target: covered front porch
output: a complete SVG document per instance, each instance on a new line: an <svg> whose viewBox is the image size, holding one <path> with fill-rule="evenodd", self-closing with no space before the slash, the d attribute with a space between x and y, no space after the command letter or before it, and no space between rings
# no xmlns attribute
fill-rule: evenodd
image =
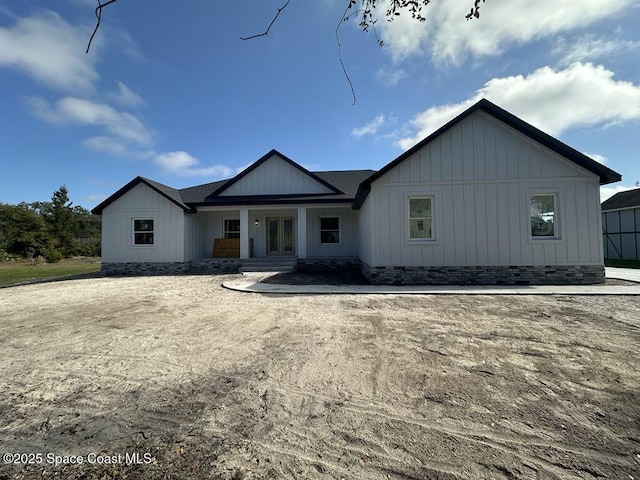
<svg viewBox="0 0 640 480"><path fill-rule="evenodd" d="M279 205L228 207L201 207L195 216L197 224L197 236L194 240L194 251L191 259L222 258L235 259L291 257L302 260L317 257L341 257L358 255L357 240L357 213L347 205L316 206L312 205Z"/></svg>

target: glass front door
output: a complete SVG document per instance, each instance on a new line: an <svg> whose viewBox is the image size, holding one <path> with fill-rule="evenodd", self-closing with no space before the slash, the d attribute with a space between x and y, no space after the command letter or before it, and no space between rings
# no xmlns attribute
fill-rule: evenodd
<svg viewBox="0 0 640 480"><path fill-rule="evenodd" d="M267 234L267 254L277 256L295 255L295 221L294 217L271 217L266 220Z"/></svg>

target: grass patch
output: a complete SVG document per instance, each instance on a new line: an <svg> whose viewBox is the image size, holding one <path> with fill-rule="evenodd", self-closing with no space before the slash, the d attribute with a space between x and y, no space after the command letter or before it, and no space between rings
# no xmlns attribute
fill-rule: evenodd
<svg viewBox="0 0 640 480"><path fill-rule="evenodd" d="M49 280L69 276L83 274L95 273L100 271L100 262L99 258L90 258L80 257L78 258L65 259L57 263L37 263L27 260L0 262L0 287L9 286L35 280Z"/></svg>
<svg viewBox="0 0 640 480"><path fill-rule="evenodd" d="M623 260L605 259L604 262L605 266L609 267L632 268L636 269L640 269L640 260Z"/></svg>

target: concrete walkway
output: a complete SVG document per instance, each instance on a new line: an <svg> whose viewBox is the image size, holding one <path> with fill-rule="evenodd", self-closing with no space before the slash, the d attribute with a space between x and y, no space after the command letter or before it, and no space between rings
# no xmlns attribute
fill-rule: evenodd
<svg viewBox="0 0 640 480"><path fill-rule="evenodd" d="M475 285L463 286L392 286L370 285L291 285L260 283L261 280L279 272L263 272L259 273L246 273L240 278L224 282L223 286L229 289L246 292L269 294L423 294L490 295L640 295L640 284L628 286L608 285L575 286L569 285L511 286L479 286ZM640 271L616 268L611 269L606 267L606 277L640 282Z"/></svg>
<svg viewBox="0 0 640 480"><path fill-rule="evenodd" d="M619 279L627 280L636 282L640 282L640 269L623 268L611 267L605 267L605 274L606 278Z"/></svg>

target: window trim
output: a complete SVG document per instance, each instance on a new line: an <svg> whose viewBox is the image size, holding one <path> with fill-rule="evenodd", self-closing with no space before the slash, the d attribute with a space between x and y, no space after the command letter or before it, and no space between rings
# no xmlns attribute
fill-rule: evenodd
<svg viewBox="0 0 640 480"><path fill-rule="evenodd" d="M131 217L131 246L134 248L154 248L156 245L156 221L155 217L151 216L147 216L143 217ZM135 239L136 233L153 233L153 243L147 244L140 244L136 243ZM153 221L153 230L149 231L145 231L135 230L135 221Z"/></svg>
<svg viewBox="0 0 640 480"><path fill-rule="evenodd" d="M333 215L327 214L319 216L319 242L321 246L336 246L342 244L342 220L341 215L335 214ZM322 242L322 231L335 231L335 229L322 229L322 218L338 218L338 242Z"/></svg>
<svg viewBox="0 0 640 480"><path fill-rule="evenodd" d="M436 243L437 239L436 232L435 210L436 196L434 193L407 193L405 197L405 206L406 210L404 215L406 240L407 244L418 244L427 243L431 244ZM410 201L413 199L429 199L431 203L430 207L431 213L431 236L427 238L411 238L411 212Z"/></svg>
<svg viewBox="0 0 640 480"><path fill-rule="evenodd" d="M562 212L561 214L562 196L560 190L554 189L532 189L527 191L527 201L526 205L527 219L526 223L527 227L527 236L530 243L557 243L564 242L562 226ZM538 196L553 196L554 200L554 236L535 236L532 234L531 223L531 204L532 198Z"/></svg>
<svg viewBox="0 0 640 480"><path fill-rule="evenodd" d="M238 235L237 239L238 238L240 238L240 233L241 229L240 218L238 217L234 217L228 216L230 217L223 217L222 222L222 238L237 238L235 237L228 237L226 236L227 230L226 231L225 225L226 221L233 220L237 220L238 222L239 230L237 231ZM227 231L230 232L234 232L232 231Z"/></svg>

